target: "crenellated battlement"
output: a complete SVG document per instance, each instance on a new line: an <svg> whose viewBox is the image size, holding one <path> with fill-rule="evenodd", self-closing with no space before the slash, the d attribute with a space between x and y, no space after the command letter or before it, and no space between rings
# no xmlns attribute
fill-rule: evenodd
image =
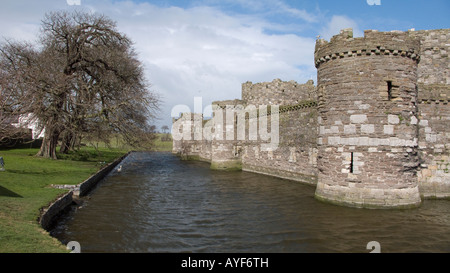
<svg viewBox="0 0 450 273"><path fill-rule="evenodd" d="M283 81L279 79L275 79L271 82L254 83L248 82L242 84L242 100L246 101L247 104L260 105L294 105L306 100L316 100L316 95L314 81L310 80L303 84L300 84L295 81Z"/></svg>
<svg viewBox="0 0 450 273"><path fill-rule="evenodd" d="M223 109L233 109L237 106L246 104L246 101L237 99L233 100L215 101L212 102L213 107L214 106Z"/></svg>
<svg viewBox="0 0 450 273"><path fill-rule="evenodd" d="M319 39L316 41L315 52L315 65L317 69L322 63L325 63L331 60L352 57L365 56L388 55L404 57L410 58L418 62L420 61L420 41L416 35L412 34L413 31L404 32L400 31L380 32L373 30L366 30L363 37L353 38L353 29L343 29L339 34L332 37L329 42L323 39Z"/></svg>

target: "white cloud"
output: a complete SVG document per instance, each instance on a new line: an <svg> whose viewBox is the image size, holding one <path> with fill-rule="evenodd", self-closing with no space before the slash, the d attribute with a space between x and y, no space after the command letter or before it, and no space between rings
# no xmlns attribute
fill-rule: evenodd
<svg viewBox="0 0 450 273"><path fill-rule="evenodd" d="M294 35L269 35L264 32L268 22L249 16L234 16L228 15L215 8L201 6L185 9L175 7L163 8L146 4L118 3L110 7L101 7L102 11L117 21L120 29L131 37L147 69L149 79L153 85L154 90L161 93L165 101L164 118L166 124L172 107L177 104L187 104L193 109L194 96L202 96L204 106L216 100L241 98L241 84L249 80L255 82L272 80L278 78L303 82L316 75L313 63L314 39L301 37Z"/></svg>
<svg viewBox="0 0 450 273"><path fill-rule="evenodd" d="M313 22L317 22L318 18L317 16L312 13L308 13L306 10L302 9L298 9L290 7L283 2L278 0L271 0L273 3L278 9L280 13L285 13L290 15L304 20L311 23Z"/></svg>
<svg viewBox="0 0 450 273"><path fill-rule="evenodd" d="M321 38L323 38L329 41L331 37L340 33L340 30L347 28L353 28L353 33L354 37L360 37L364 35L363 31L360 30L357 23L353 20L345 16L335 15L334 15L325 27L324 26L320 32Z"/></svg>
<svg viewBox="0 0 450 273"><path fill-rule="evenodd" d="M282 15L303 20L307 22L318 22L318 16L314 13L310 13L303 9L296 9L285 3L285 1L277 0L207 0L203 3L214 3L220 6L226 4L230 4L242 7L242 8L267 15Z"/></svg>
<svg viewBox="0 0 450 273"><path fill-rule="evenodd" d="M40 23L43 18L44 14L48 11L50 7L54 9L60 9L67 6L66 1L53 1L49 0L35 1L13 0L1 1L0 16L0 39L7 38L5 39L24 40L30 41L38 38L36 34L39 32L40 27Z"/></svg>

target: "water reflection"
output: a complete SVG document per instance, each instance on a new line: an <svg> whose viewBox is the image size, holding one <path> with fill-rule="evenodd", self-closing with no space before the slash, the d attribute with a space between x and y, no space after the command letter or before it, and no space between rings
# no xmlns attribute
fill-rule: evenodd
<svg viewBox="0 0 450 273"><path fill-rule="evenodd" d="M370 252L365 248L369 241L380 241L382 252L450 252L450 201L425 201L420 208L408 210L370 210L340 207L323 203L314 199L314 187L289 181L246 172L224 172L209 170L209 163L181 161L169 153L132 153L123 163L122 172L112 172L91 195L85 199L81 208L75 209L51 233L63 242L79 241L84 252L260 252Z"/></svg>

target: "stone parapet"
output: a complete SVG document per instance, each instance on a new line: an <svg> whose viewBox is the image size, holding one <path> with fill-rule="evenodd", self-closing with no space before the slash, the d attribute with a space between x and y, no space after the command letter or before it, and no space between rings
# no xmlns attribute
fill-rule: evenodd
<svg viewBox="0 0 450 273"><path fill-rule="evenodd" d="M375 30L366 30L363 37L357 38L353 38L353 29L344 29L340 34L335 36L328 42L323 39L318 39L316 42L315 53L315 65L317 69L321 64L331 60L351 57L366 56L389 55L404 57L410 58L418 62L420 61L420 41L414 35L410 35L409 32L394 31L388 32L379 32Z"/></svg>
<svg viewBox="0 0 450 273"><path fill-rule="evenodd" d="M261 105L294 105L306 100L316 100L316 91L314 83L311 79L304 84L300 84L294 81L289 81L287 82L276 79L271 82L256 83L248 82L242 84L242 98L246 103L258 106Z"/></svg>

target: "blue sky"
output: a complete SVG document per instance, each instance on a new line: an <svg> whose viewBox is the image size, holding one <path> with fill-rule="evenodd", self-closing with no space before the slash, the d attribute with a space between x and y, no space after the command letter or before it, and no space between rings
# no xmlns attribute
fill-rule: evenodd
<svg viewBox="0 0 450 273"><path fill-rule="evenodd" d="M46 12L54 10L66 10L81 9L105 14L117 22L119 30L131 38L144 65L148 81L152 84L152 90L160 95L163 101L160 121L154 121L158 127L171 124L170 110L177 104L184 104L193 109L194 97L202 97L204 107L212 101L241 98L241 84L247 81L264 82L279 78L285 81L293 80L302 83L310 79L316 80L316 72L313 63L314 45L317 36L328 39L344 28L353 27L355 36L362 36L365 29L376 29L381 31L417 29L437 29L450 27L450 0L379 0L381 5L368 5L374 0L317 0L313 1L299 0L197 0L191 1L169 0L1 0L0 17L0 38L23 40L33 40L38 38L40 21ZM79 1L81 5L68 5Z"/></svg>
<svg viewBox="0 0 450 273"><path fill-rule="evenodd" d="M193 1L171 0L139 0L138 2L142 3L147 2L163 7L177 6L187 9L202 6L208 6L216 8L230 15L253 15L258 14L273 22L286 25L291 24L303 25L305 29L298 29L297 33L301 34L314 35L315 28L319 27L325 21L335 15L340 15L349 17L358 23L362 29L377 29L381 31L388 31L394 29L404 30L412 28L421 29L427 29L448 28L450 21L450 1L446 0L380 0L380 5L369 5L367 0L314 0L269 1L261 0L257 1L247 0L243 1L237 0L203 0ZM315 17L316 21L308 22L312 24L305 25L304 18L288 12L284 9L276 9L281 4L290 9L300 11L304 11L310 15Z"/></svg>

